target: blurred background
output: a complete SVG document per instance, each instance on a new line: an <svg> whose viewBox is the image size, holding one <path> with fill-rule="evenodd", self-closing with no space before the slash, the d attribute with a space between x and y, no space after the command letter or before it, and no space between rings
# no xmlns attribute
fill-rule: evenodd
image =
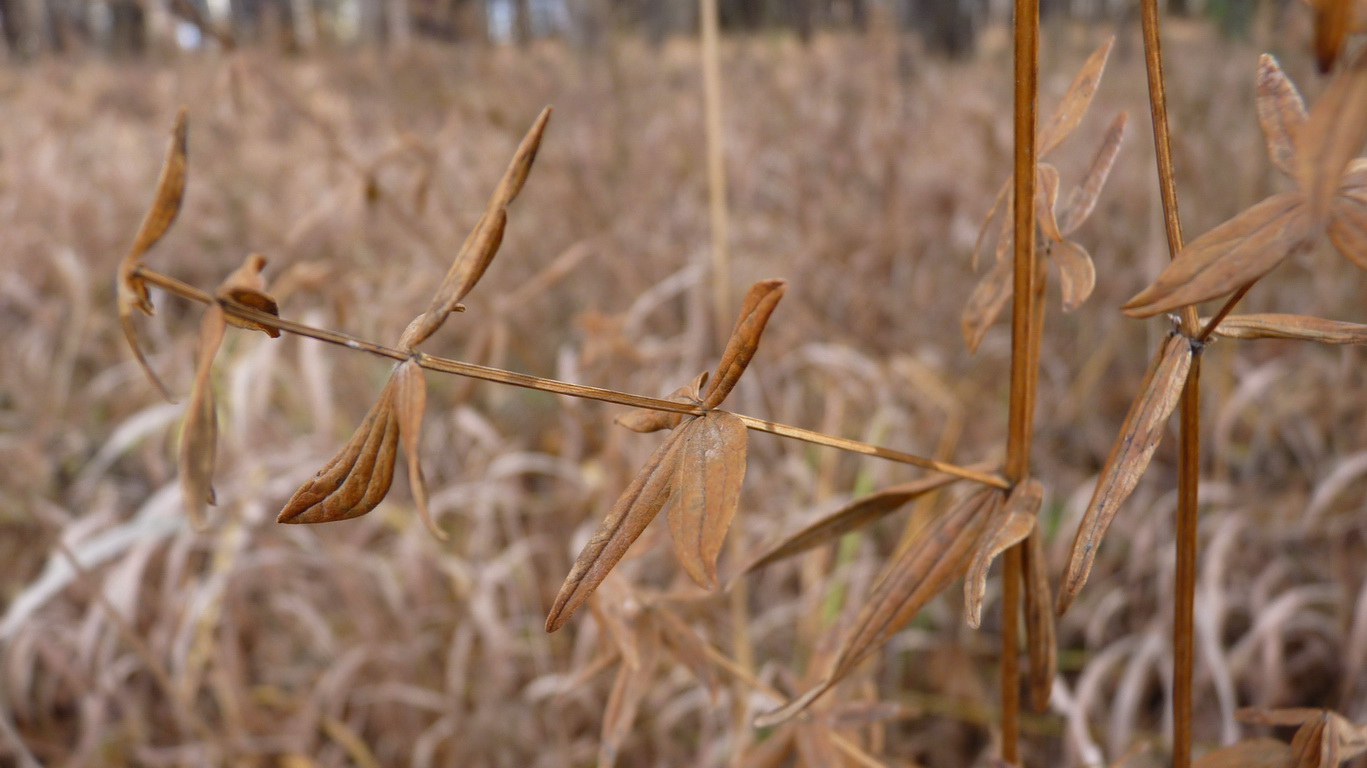
<svg viewBox="0 0 1367 768"><path fill-rule="evenodd" d="M660 439L613 426L621 408L431 374L422 448L434 514L452 540L439 543L418 523L404 482L367 518L319 526L276 526L283 501L347 439L384 383L390 363L308 340L231 331L218 358L218 504L205 531L191 529L181 510L174 463L202 307L153 291L158 315L138 320L151 361L181 402L165 404L132 362L116 323L112 277L151 198L175 110L189 109L189 185L182 214L145 263L206 290L258 250L284 316L391 344L426 303L536 113L549 103L556 111L496 262L427 351L585 384L663 396L715 363L708 321L710 239L697 7L663 0L0 0L0 343L0 766L498 766L859 764L828 749L834 732L885 765L984 766L995 752L996 580L980 632L967 629L957 586L935 601L796 735L753 730L747 722L811 679L898 543L963 490L952 488L831 545L704 594L681 577L659 522L639 541L601 596L553 636L541 625L573 556ZM969 356L958 328L965 301L987 267L969 263L978 229L1011 165L1010 5L1000 0L721 0L722 126L734 285L780 276L791 284L730 407L739 412L968 464L1004 455L1009 329L1000 323ZM1196 739L1199 751L1264 732L1233 720L1239 706L1325 706L1367 720L1366 384L1361 351L1272 341L1220 342L1206 353ZM1071 190L1117 112L1129 111L1129 132L1095 215L1073 236L1097 261L1097 291L1070 315L1049 292L1034 462L1047 493L1042 513L1055 580L1104 458L1168 322L1126 320L1117 309L1166 263L1134 2L1061 0L1044 3L1041 115L1048 115L1089 53L1113 34L1118 39L1094 103L1075 135L1049 156ZM1089 584L1059 627L1061 670L1051 711L1026 718L1026 765L1165 764L1176 441L1169 439L1112 528ZM1288 184L1266 157L1252 99L1259 53L1274 52L1310 101L1324 88L1308 56L1309 10L1295 2L1173 0L1164 27L1182 218L1190 239ZM744 496L721 566L724 581L767 542L860 494L923 476L915 469L753 433ZM1364 275L1326 247L1283 265L1246 297L1240 311L1296 312L1363 322ZM699 641L649 655L666 612Z"/></svg>

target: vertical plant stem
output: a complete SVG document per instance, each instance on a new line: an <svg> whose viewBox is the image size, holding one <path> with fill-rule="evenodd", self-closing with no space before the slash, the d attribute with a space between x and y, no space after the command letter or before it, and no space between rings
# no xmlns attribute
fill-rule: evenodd
<svg viewBox="0 0 1367 768"><path fill-rule="evenodd" d="M711 276L714 335L723 344L730 329L731 301L728 212L727 207L725 170L722 141L722 103L719 67L719 30L717 0L700 0L702 64L706 145L706 157L709 191L709 212L711 239Z"/></svg>
<svg viewBox="0 0 1367 768"><path fill-rule="evenodd" d="M1194 358L1181 400L1180 421L1176 566L1173 630L1173 724L1172 744L1174 768L1190 768L1191 762L1193 705L1194 641L1193 622L1197 545L1200 441L1199 424L1200 400L1200 355ZM1183 247L1167 115L1157 0L1142 0L1141 12L1146 65L1160 189L1170 256L1175 259ZM1181 312L1181 332L1193 338L1199 331L1196 307L1187 305Z"/></svg>
<svg viewBox="0 0 1367 768"><path fill-rule="evenodd" d="M1042 325L1036 321L1036 245L1034 213L1038 84L1039 0L1016 0L1014 34L1014 259L1009 417L1009 429L1005 472L1009 482L1016 483L1028 476L1039 346L1034 334ZM1020 687L1019 682L1019 617L1021 574L1021 558L1018 548L1013 547L1003 560L1001 695L1002 760L1012 764L1019 764Z"/></svg>

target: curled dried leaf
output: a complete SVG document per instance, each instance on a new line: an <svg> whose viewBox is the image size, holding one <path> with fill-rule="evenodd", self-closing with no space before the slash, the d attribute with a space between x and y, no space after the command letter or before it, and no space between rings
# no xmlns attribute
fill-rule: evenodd
<svg viewBox="0 0 1367 768"><path fill-rule="evenodd" d="M221 283L216 292L217 298L234 302L277 317L280 314L276 300L267 292L262 270L267 263L265 257L258 253L252 253L247 256L243 263ZM228 324L245 329L262 331L272 338L278 338L281 332L276 328L243 318L227 315Z"/></svg>
<svg viewBox="0 0 1367 768"><path fill-rule="evenodd" d="M1073 241L1066 240L1050 244L1050 255L1059 269L1063 306L1064 312L1073 312L1082 305L1094 290L1096 278L1095 266L1088 252Z"/></svg>
<svg viewBox="0 0 1367 768"><path fill-rule="evenodd" d="M1294 174L1297 137L1307 118L1304 102L1298 90L1286 75L1275 58L1269 54L1264 54L1260 57L1256 85L1256 106L1260 124L1265 137L1268 153L1275 167L1290 176Z"/></svg>
<svg viewBox="0 0 1367 768"><path fill-rule="evenodd" d="M961 328L969 353L975 353L987 331L1000 315L1012 295L1013 285L1012 281L1013 269L1012 262L1008 260L998 260L975 287L967 302L961 320Z"/></svg>
<svg viewBox="0 0 1367 768"><path fill-rule="evenodd" d="M680 424L685 414L677 412L663 411L650 408L638 408L615 418L616 423L635 432L646 433L675 428ZM665 398L671 401L689 404L699 404L701 399L701 389L710 374L703 372L690 384L677 389Z"/></svg>
<svg viewBox="0 0 1367 768"><path fill-rule="evenodd" d="M1188 244L1163 271L1154 283L1124 305L1124 312L1132 317L1146 317L1227 294L1257 280L1306 243L1314 231L1314 223L1304 204L1305 198L1299 191L1274 195L1249 208Z"/></svg>
<svg viewBox="0 0 1367 768"><path fill-rule="evenodd" d="M1103 537L1120 506L1133 490L1149 463L1166 427L1166 422L1178 403L1189 372L1193 354L1190 342L1185 337L1174 335L1158 350L1104 465L1096 488L1075 537L1058 599L1057 613L1063 615L1086 581Z"/></svg>
<svg viewBox="0 0 1367 768"><path fill-rule="evenodd" d="M422 472L420 452L422 421L425 412L426 398L425 374L416 359L411 358L399 364L392 376L395 381L394 407L398 418L399 431L408 472L410 487L419 516L425 527L439 540L446 541L448 537L437 525L430 513L425 479Z"/></svg>
<svg viewBox="0 0 1367 768"><path fill-rule="evenodd" d="M1035 200L1036 216L1040 229L1046 238L1052 241L1061 241L1063 237L1056 216L1059 188L1059 173L1055 167L1047 163L1041 163L1036 166L1036 186L1037 190Z"/></svg>
<svg viewBox="0 0 1367 768"><path fill-rule="evenodd" d="M391 377L362 423L343 447L318 473L295 492L277 518L277 522L294 524L319 523L354 518L370 512L383 500L392 482L399 432L398 417L394 408L395 378Z"/></svg>
<svg viewBox="0 0 1367 768"><path fill-rule="evenodd" d="M1356 345L1367 344L1367 325L1325 319L1316 317L1287 314L1256 314L1252 315L1232 315L1225 318L1215 330L1215 335L1220 337L1242 339L1282 339L1301 340L1334 345Z"/></svg>
<svg viewBox="0 0 1367 768"><path fill-rule="evenodd" d="M1037 140L1037 155L1042 157L1055 148L1074 131L1089 107L1100 81L1115 38L1111 36L1091 54L1066 92L1059 105L1049 119L1040 127Z"/></svg>
<svg viewBox="0 0 1367 768"><path fill-rule="evenodd" d="M211 376L213 361L224 337L226 323L224 310L219 305L210 305L201 321L199 344L194 382L182 433L178 456L179 478L183 504L193 525L202 526L205 519L205 506L216 503L212 482L216 459L217 424L215 398Z"/></svg>
<svg viewBox="0 0 1367 768"><path fill-rule="evenodd" d="M786 281L779 279L768 279L753 284L745 296L739 316L729 338L721 359L702 397L702 407L706 409L717 408L734 388L757 350L759 342L769 318L786 289Z"/></svg>
<svg viewBox="0 0 1367 768"><path fill-rule="evenodd" d="M677 557L685 572L700 586L710 590L717 586L716 564L727 531L737 509L746 467L748 429L736 415L720 411L710 411L692 419L679 430L684 433L674 484L675 499L668 511L667 518Z"/></svg>
<svg viewBox="0 0 1367 768"><path fill-rule="evenodd" d="M1070 194L1059 215L1059 228L1065 236L1076 230L1089 218L1095 207L1102 189L1107 181L1125 134L1128 112L1121 111L1112 121L1082 181Z"/></svg>
<svg viewBox="0 0 1367 768"><path fill-rule="evenodd" d="M1038 511L1043 498L1043 487L1037 480L1029 479L1016 485L1004 504L997 509L992 519L985 524L985 533L970 564L965 580L965 597L967 620L970 627L977 629L980 625L983 600L985 595L987 577L991 564L1000 554L1024 540L1035 528Z"/></svg>
<svg viewBox="0 0 1367 768"><path fill-rule="evenodd" d="M577 558L555 600L546 622L546 632L553 632L559 629L588 598L668 501L681 454L686 429L675 429L653 454L622 495Z"/></svg>
<svg viewBox="0 0 1367 768"><path fill-rule="evenodd" d="M1337 74L1312 108L1297 138L1295 161L1295 177L1306 199L1306 206L1313 221L1322 222L1328 217L1332 200L1340 184L1348 163L1362 147L1367 135L1367 51L1360 53L1350 66Z"/></svg>
<svg viewBox="0 0 1367 768"><path fill-rule="evenodd" d="M912 500L955 482L958 478L948 475L935 475L930 477L908 483L892 486L854 500L832 513L779 540L754 559L745 569L747 573L837 539L847 533L872 523L899 509Z"/></svg>
<svg viewBox="0 0 1367 768"><path fill-rule="evenodd" d="M1048 565L1041 534L1037 529L1026 541L1023 553L1025 619L1027 638L1028 664L1028 677L1031 705L1038 713L1048 711L1054 679L1057 674L1057 645L1052 594L1048 578Z"/></svg>

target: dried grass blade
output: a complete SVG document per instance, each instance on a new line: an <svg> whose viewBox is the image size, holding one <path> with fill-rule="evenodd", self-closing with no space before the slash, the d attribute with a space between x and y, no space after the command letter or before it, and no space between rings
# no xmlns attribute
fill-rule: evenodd
<svg viewBox="0 0 1367 768"><path fill-rule="evenodd" d="M1064 312L1073 312L1083 304L1094 290L1096 279L1096 272L1094 264L1090 256L1084 248L1072 241L1066 240L1050 244L1050 254L1059 269L1063 308Z"/></svg>
<svg viewBox="0 0 1367 768"><path fill-rule="evenodd" d="M754 559L743 571L747 573L835 540L849 532L870 524L899 509L912 500L955 482L958 478L946 475L937 475L916 481L889 487L857 499L798 531L783 538Z"/></svg>
<svg viewBox="0 0 1367 768"><path fill-rule="evenodd" d="M741 311L722 356L702 398L702 407L706 409L714 408L721 404L733 389L755 353L767 322L786 289L786 281L779 279L770 279L757 282L751 286L743 302Z"/></svg>
<svg viewBox="0 0 1367 768"><path fill-rule="evenodd" d="M1352 162L1332 206L1332 214L1328 229L1330 240L1338 251L1360 268L1367 269L1367 160L1359 159Z"/></svg>
<svg viewBox="0 0 1367 768"><path fill-rule="evenodd" d="M178 463L182 502L193 526L202 526L205 520L205 506L216 502L212 481L216 460L217 427L215 398L211 375L213 361L225 335L226 322L225 313L220 306L214 304L209 306L201 322L195 377L179 448Z"/></svg>
<svg viewBox="0 0 1367 768"><path fill-rule="evenodd" d="M598 765L604 768L610 768L615 765L621 747L630 732L641 702L650 689L656 666L659 641L655 633L648 633L640 642L640 663L635 667L624 664L620 666L604 711L598 758Z"/></svg>
<svg viewBox="0 0 1367 768"><path fill-rule="evenodd" d="M1038 156L1042 157L1055 148L1074 131L1090 105L1102 75L1115 38L1112 36L1090 55L1077 75L1049 120L1040 127L1037 140Z"/></svg>
<svg viewBox="0 0 1367 768"><path fill-rule="evenodd" d="M1042 713L1048 711L1054 679L1057 675L1057 644L1052 591L1049 583L1047 558L1041 533L1037 530L1026 541L1023 553L1023 565L1025 580L1025 615L1029 671L1028 677L1031 705L1035 711Z"/></svg>
<svg viewBox="0 0 1367 768"><path fill-rule="evenodd" d="M1211 751L1194 762L1194 768L1292 768L1295 762L1294 755L1289 745L1281 741L1270 738L1260 738L1253 740L1242 742Z"/></svg>
<svg viewBox="0 0 1367 768"><path fill-rule="evenodd" d="M411 358L398 365L393 375L396 382L394 405L399 423L399 431L406 463L411 491L418 514L425 527L439 540L445 541L449 538L437 525L431 516L428 501L428 494L422 470L420 453L422 420L425 412L426 396L425 375L415 359Z"/></svg>
<svg viewBox="0 0 1367 768"><path fill-rule="evenodd" d="M1284 72L1275 57L1264 53L1260 58L1256 84L1256 105L1259 121L1266 140L1268 154L1274 166L1289 176L1294 176L1297 137L1307 118L1304 102L1298 90Z"/></svg>
<svg viewBox="0 0 1367 768"><path fill-rule="evenodd" d="M720 411L710 411L702 416L694 418L680 429L684 434L674 486L677 497L668 512L667 520L679 562L695 583L707 589L714 589L717 584L717 560L728 529L738 506L746 467L748 430L740 419L732 414Z"/></svg>
<svg viewBox="0 0 1367 768"><path fill-rule="evenodd" d="M1003 502L1003 494L999 489L987 488L969 495L940 517L888 567L855 621L853 630L844 640L832 670L821 683L782 707L756 719L755 724L761 727L776 725L800 714L817 698L829 690L915 616L921 608L967 569L986 522Z"/></svg>
<svg viewBox="0 0 1367 768"><path fill-rule="evenodd" d="M1233 315L1225 318L1215 330L1215 335L1226 338L1247 339L1284 339L1301 340L1334 345L1356 345L1367 344L1367 325L1325 319L1316 317L1287 314L1256 314L1252 315Z"/></svg>
<svg viewBox="0 0 1367 768"><path fill-rule="evenodd" d="M592 593L668 501L679 461L686 429L675 429L653 454L622 495L577 558L555 600L546 622L546 632L553 632L559 629Z"/></svg>
<svg viewBox="0 0 1367 768"><path fill-rule="evenodd" d="M1041 232L1051 241L1059 241L1063 239L1063 235L1060 231L1056 215L1059 187L1059 174L1056 168L1050 164L1041 163L1036 166L1036 217L1039 223Z"/></svg>
<svg viewBox="0 0 1367 768"><path fill-rule="evenodd" d="M394 411L394 380L392 376L362 423L341 450L312 478L303 484L293 495L277 518L277 522L296 524L319 523L352 518L368 513L383 499L392 481L398 437L397 417Z"/></svg>
<svg viewBox="0 0 1367 768"><path fill-rule="evenodd" d="M1127 111L1121 111L1112 121L1082 181L1070 194L1061 214L1059 227L1064 235L1071 234L1086 221L1094 210L1101 191L1108 179L1124 137L1128 118Z"/></svg>
<svg viewBox="0 0 1367 768"><path fill-rule="evenodd" d="M1125 313L1133 317L1146 317L1227 294L1262 277L1303 244L1313 231L1312 222L1304 205L1304 196L1297 191L1274 195L1249 208L1188 244L1163 271L1154 283L1123 306Z"/></svg>
<svg viewBox="0 0 1367 768"><path fill-rule="evenodd" d="M975 287L968 300L961 318L961 329L969 354L975 353L986 333L1003 311L1012 294L1012 263L1008 260L998 260Z"/></svg>
<svg viewBox="0 0 1367 768"><path fill-rule="evenodd" d="M1312 108L1297 140L1295 163L1296 179L1306 198L1308 210L1315 221L1323 221L1328 215L1331 202L1349 162L1362 147L1367 135L1367 51L1361 52L1348 68L1337 74Z"/></svg>
<svg viewBox="0 0 1367 768"><path fill-rule="evenodd" d="M720 683L715 670L709 658L705 643L694 630L671 610L661 605L656 605L653 610L663 642L672 652L676 659L689 669L700 682L707 688L711 701L715 704L720 691Z"/></svg>
<svg viewBox="0 0 1367 768"><path fill-rule="evenodd" d="M1103 468L1095 490L1072 545L1069 561L1060 591L1057 613L1063 615L1086 581L1102 538L1120 506L1133 490L1149 463L1166 427L1167 420L1177 405L1192 361L1191 344L1185 337L1173 335L1157 352Z"/></svg>
<svg viewBox="0 0 1367 768"><path fill-rule="evenodd" d="M1028 479L1017 484L1005 502L985 524L985 533L972 560L965 578L965 598L968 625L976 630L980 625L983 600L985 595L987 575L992 563L999 555L1022 541L1034 531L1044 489L1038 480Z"/></svg>
<svg viewBox="0 0 1367 768"><path fill-rule="evenodd" d="M1341 51L1352 26L1353 6L1354 0L1312 0L1314 11L1314 49L1317 65L1321 73L1326 73L1331 70Z"/></svg>

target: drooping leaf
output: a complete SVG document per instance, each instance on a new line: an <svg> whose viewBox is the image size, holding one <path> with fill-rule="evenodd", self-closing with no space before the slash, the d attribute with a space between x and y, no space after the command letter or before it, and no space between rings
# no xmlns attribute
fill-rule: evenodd
<svg viewBox="0 0 1367 768"><path fill-rule="evenodd" d="M1041 231L1045 237L1052 241L1062 241L1063 235L1059 229L1056 213L1059 189L1059 173L1055 167L1047 163L1041 163L1036 166L1036 217Z"/></svg>
<svg viewBox="0 0 1367 768"><path fill-rule="evenodd" d="M747 367L756 351L767 321L786 290L786 281L779 279L768 279L753 284L744 299L740 313L717 367L702 397L702 408L711 409L720 405L730 393Z"/></svg>
<svg viewBox="0 0 1367 768"><path fill-rule="evenodd" d="M1054 603L1048 577L1048 565L1041 534L1038 528L1026 541L1023 552L1025 621L1026 625L1028 660L1028 681L1032 709L1042 713L1048 711L1054 679L1057 674L1057 643L1053 607Z"/></svg>
<svg viewBox="0 0 1367 768"><path fill-rule="evenodd" d="M1268 154L1276 168L1290 176L1294 175L1297 138L1307 118L1304 102L1296 87L1284 73L1276 59L1268 53L1260 57L1256 85L1256 106L1260 124L1266 140Z"/></svg>
<svg viewBox="0 0 1367 768"><path fill-rule="evenodd" d="M936 520L921 536L887 567L842 644L832 670L822 682L782 707L756 719L755 724L760 727L775 725L796 716L853 670L861 661L880 647L915 616L920 609L967 569L987 521L1003 502L1003 492L994 488L986 488L969 495Z"/></svg>
<svg viewBox="0 0 1367 768"><path fill-rule="evenodd" d="M620 665L604 711L597 764L603 768L610 768L615 765L621 747L630 732L641 702L650 689L657 664L659 642L657 633L643 633L639 649L640 663L635 667L625 664Z"/></svg>
<svg viewBox="0 0 1367 768"><path fill-rule="evenodd" d="M1167 420L1177 405L1189 371L1193 354L1190 343L1185 337L1174 335L1158 350L1104 465L1096 488L1076 534L1058 600L1057 613L1063 615L1086 581L1103 537L1120 506L1133 490L1147 467L1166 427Z"/></svg>
<svg viewBox="0 0 1367 768"><path fill-rule="evenodd" d="M422 421L425 412L426 398L425 374L415 359L410 358L399 365L392 375L396 382L394 400L394 406L398 419L400 436L408 472L410 487L420 519L434 537L445 542L448 537L437 525L431 516L428 504L428 495L422 470L420 452Z"/></svg>
<svg viewBox="0 0 1367 768"><path fill-rule="evenodd" d="M919 480L892 486L854 500L832 513L785 537L769 547L744 569L747 573L837 539L847 533L872 523L899 509L912 500L955 482L959 478L949 475L936 475Z"/></svg>
<svg viewBox="0 0 1367 768"><path fill-rule="evenodd" d="M1304 204L1305 198L1300 192L1287 192L1274 195L1244 211L1188 244L1163 271L1154 283L1124 305L1123 312L1132 317L1146 317L1227 294L1260 278L1305 243L1314 232L1314 224Z"/></svg>
<svg viewBox="0 0 1367 768"><path fill-rule="evenodd" d="M294 524L319 523L354 518L372 511L386 495L392 482L400 428L394 406L395 380L392 376L361 424L341 450L311 479L303 484L293 495L277 518L277 522Z"/></svg>
<svg viewBox="0 0 1367 768"><path fill-rule="evenodd" d="M1073 241L1066 240L1050 244L1050 255L1059 270L1064 312L1073 312L1082 305L1091 294L1095 286L1096 274L1094 263L1086 250Z"/></svg>
<svg viewBox="0 0 1367 768"><path fill-rule="evenodd" d="M1037 480L1029 479L1017 484L1004 503L994 514L994 518L986 522L985 531L965 577L965 599L967 624L976 629L980 625L983 600L985 595L987 575L992 562L1002 553L1024 540L1035 528L1038 511L1043 495L1043 487Z"/></svg>
<svg viewBox="0 0 1367 768"><path fill-rule="evenodd" d="M1113 35L1090 55L1051 116L1040 128L1037 139L1037 155L1042 158L1055 148L1075 130L1090 105L1104 70L1114 39Z"/></svg>
<svg viewBox="0 0 1367 768"><path fill-rule="evenodd" d="M1215 330L1215 335L1226 338L1247 339L1286 339L1301 340L1334 345L1356 345L1367 344L1367 325L1325 319L1316 317L1287 314L1256 314L1252 315L1232 315L1225 318Z"/></svg>
<svg viewBox="0 0 1367 768"><path fill-rule="evenodd" d="M1332 205L1328 234L1331 241L1337 250L1361 269L1367 269L1367 160L1359 158L1351 163Z"/></svg>
<svg viewBox="0 0 1367 768"><path fill-rule="evenodd" d="M198 527L204 524L206 505L216 503L212 482L216 459L217 423L215 398L211 376L213 361L224 337L226 324L224 310L216 304L211 304L202 318L194 382L179 447L178 465L182 502L193 525Z"/></svg>
<svg viewBox="0 0 1367 768"><path fill-rule="evenodd" d="M746 466L748 429L737 416L721 411L711 411L692 419L680 429L684 431L674 486L675 499L668 511L667 518L677 557L684 570L698 585L710 590L717 586L716 565L725 536L738 505Z"/></svg>
<svg viewBox="0 0 1367 768"><path fill-rule="evenodd" d="M173 402L168 390L153 370L141 350L132 316L135 309L149 315L155 313L145 282L135 274L142 257L167 231L180 210L186 181L187 126L186 111L182 108L178 113L163 163L153 202L142 221L131 248L120 263L117 282L117 306L123 333L139 364L165 399Z"/></svg>
<svg viewBox="0 0 1367 768"><path fill-rule="evenodd" d="M265 257L258 253L253 253L248 255L242 264L224 280L215 293L218 298L240 304L277 317L280 314L276 300L267 292L262 270L267 263ZM278 338L281 333L278 329L255 321L235 316L230 313L226 315L226 322L235 327L263 332L272 338Z"/></svg>
<svg viewBox="0 0 1367 768"><path fill-rule="evenodd" d="M1328 216L1331 202L1340 185L1346 166L1362 147L1367 135L1367 51L1363 51L1346 69L1337 74L1312 108L1297 138L1295 161L1295 177L1304 195L1311 220L1323 222Z"/></svg>
<svg viewBox="0 0 1367 768"><path fill-rule="evenodd" d="M558 594L546 621L546 632L553 632L559 629L593 592L668 501L681 454L686 429L675 429L653 454L622 495L577 558Z"/></svg>
<svg viewBox="0 0 1367 768"><path fill-rule="evenodd" d="M677 427L685 415L677 412L664 411L648 408L638 408L617 417L614 422L635 432L648 433ZM691 383L677 389L664 399L682 403L701 404L701 390L710 375L704 371Z"/></svg>
<svg viewBox="0 0 1367 768"><path fill-rule="evenodd" d="M1013 290L1013 266L1011 260L998 260L975 287L967 302L961 320L961 329L970 354L975 352L988 330L1001 314L1010 298Z"/></svg>
<svg viewBox="0 0 1367 768"><path fill-rule="evenodd" d="M1059 228L1065 237L1078 229L1091 215L1112 169L1126 130L1128 113L1122 110L1112 121L1082 181L1070 194L1059 215Z"/></svg>

